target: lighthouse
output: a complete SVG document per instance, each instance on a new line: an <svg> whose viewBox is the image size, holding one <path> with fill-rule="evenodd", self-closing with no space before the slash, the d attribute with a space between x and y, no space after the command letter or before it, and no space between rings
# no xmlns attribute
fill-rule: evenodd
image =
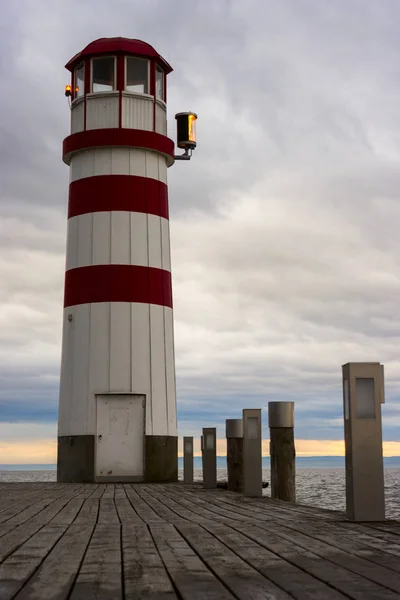
<svg viewBox="0 0 400 600"><path fill-rule="evenodd" d="M185 153L175 156L173 141L167 137L167 78L172 68L152 46L142 41L125 38L103 38L90 43L65 65L71 74L71 84L66 87L71 113L71 134L63 141L63 160L70 168L59 409L57 479L61 482L171 481L177 480L177 426L167 169L178 159L189 159L195 144L195 113L177 114L178 145Z"/></svg>

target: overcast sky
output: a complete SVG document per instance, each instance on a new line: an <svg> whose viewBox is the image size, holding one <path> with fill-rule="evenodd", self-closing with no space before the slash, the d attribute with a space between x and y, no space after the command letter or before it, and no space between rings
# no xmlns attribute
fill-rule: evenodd
<svg viewBox="0 0 400 600"><path fill-rule="evenodd" d="M191 109L198 113L198 145L191 163L177 163L169 172L179 425L180 435L199 435L202 426L216 426L222 439L225 419L239 417L243 407L264 407L264 434L267 438L266 411L269 400L294 400L296 404L296 436L304 452L327 454L340 452L343 435L341 365L350 361L381 361L386 368L386 404L383 408L384 440L400 441L400 234L400 45L398 31L400 5L397 0L174 0L4 0L0 28L0 276L0 462L54 462L59 376L68 181L68 169L61 161L61 142L69 133L69 109L63 91L70 78L63 65L93 39L121 35L141 39L153 45L175 69L168 79L169 135L174 138L174 112ZM400 454L400 444L387 446L387 453Z"/></svg>

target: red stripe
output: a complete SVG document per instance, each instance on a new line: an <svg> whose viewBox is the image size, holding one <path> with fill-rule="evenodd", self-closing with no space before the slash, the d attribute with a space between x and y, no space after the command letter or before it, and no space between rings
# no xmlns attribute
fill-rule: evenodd
<svg viewBox="0 0 400 600"><path fill-rule="evenodd" d="M113 265L97 265L77 268L66 271L65 282L64 307L90 303L109 302L135 302L159 305L172 308L172 294L171 273L158 268L117 264Z"/></svg>
<svg viewBox="0 0 400 600"><path fill-rule="evenodd" d="M168 219L168 192L167 185L155 179L128 175L100 175L76 180L70 184L69 193L68 218L84 214L107 211L126 211L152 214Z"/></svg>
<svg viewBox="0 0 400 600"><path fill-rule="evenodd" d="M172 140L166 136L152 131L122 128L105 128L78 132L71 135L64 139L63 144L63 159L66 164L70 164L72 154L81 150L94 147L134 147L152 150L160 153L166 156L168 166L172 165L174 161L174 144Z"/></svg>

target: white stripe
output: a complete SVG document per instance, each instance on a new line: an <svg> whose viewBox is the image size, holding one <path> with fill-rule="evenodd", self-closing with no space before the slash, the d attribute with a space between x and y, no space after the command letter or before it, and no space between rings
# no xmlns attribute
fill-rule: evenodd
<svg viewBox="0 0 400 600"><path fill-rule="evenodd" d="M125 393L144 394L146 398L146 435L176 435L175 391L173 350L173 310L167 307L137 303L107 303L82 304L64 309L63 339L59 413L59 435L96 434L95 395L121 392Z"/></svg>
<svg viewBox="0 0 400 600"><path fill-rule="evenodd" d="M164 316L162 311L160 311L158 306L150 305L150 332L151 372L151 398L153 435L168 435L167 406L166 371L165 348Z"/></svg>
<svg viewBox="0 0 400 600"><path fill-rule="evenodd" d="M131 389L131 307L129 303L116 302L111 304L110 309L110 389L114 392L124 392L129 393Z"/></svg>
<svg viewBox="0 0 400 600"><path fill-rule="evenodd" d="M66 270L93 265L121 264L126 265L148 266L170 271L169 221L156 215L123 211L112 212L103 212L80 215L70 218L68 222Z"/></svg>
<svg viewBox="0 0 400 600"><path fill-rule="evenodd" d="M161 219L161 234L162 256L162 267L164 270L171 271L171 265L170 242L170 225L169 220L165 219Z"/></svg>
<svg viewBox="0 0 400 600"><path fill-rule="evenodd" d="M78 152L72 155L70 166L70 182L76 181L80 179L100 175L118 174L123 175L133 175L151 178L167 184L167 173L166 158L158 153L152 151L133 148L121 148L101 147L86 149Z"/></svg>
<svg viewBox="0 0 400 600"><path fill-rule="evenodd" d="M167 404L168 410L168 435L175 436L177 435L177 419L176 396L175 366L174 349L174 335L173 314L172 310L167 307L164 307L164 323L165 345L166 375Z"/></svg>

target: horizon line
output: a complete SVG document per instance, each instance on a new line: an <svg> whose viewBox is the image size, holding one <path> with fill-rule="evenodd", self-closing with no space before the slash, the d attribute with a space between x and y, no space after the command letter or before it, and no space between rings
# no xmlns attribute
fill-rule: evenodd
<svg viewBox="0 0 400 600"><path fill-rule="evenodd" d="M0 467L19 466L31 466L35 465L40 466L55 466L58 464L56 462L52 463L30 462L26 462L22 463L0 463ZM344 459L346 455L306 455L302 456L296 456L296 460L299 459ZM400 455L393 455L391 456L384 456L383 459L400 459ZM217 455L216 458L227 458L226 454L221 455ZM270 455L262 455L262 459L270 459ZM201 454L195 454L193 458L201 458ZM183 459L183 454L178 455L178 459Z"/></svg>

